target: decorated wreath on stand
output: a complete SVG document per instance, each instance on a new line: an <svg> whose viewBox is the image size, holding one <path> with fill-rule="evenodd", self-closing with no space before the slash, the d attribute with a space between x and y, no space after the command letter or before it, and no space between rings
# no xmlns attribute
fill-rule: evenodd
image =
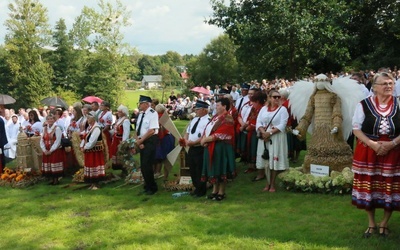
<svg viewBox="0 0 400 250"><path fill-rule="evenodd" d="M352 188L354 174L352 173L351 169L347 167L342 170L342 172L334 171L331 172L330 176L325 176L321 177L315 176L308 174L303 173L303 167L296 168L291 168L278 176L281 180L280 185L287 190L291 191L300 192L320 193L343 194L347 194L351 192Z"/></svg>
<svg viewBox="0 0 400 250"><path fill-rule="evenodd" d="M136 139L134 138L130 138L118 144L118 151L117 156L120 160L121 158L122 167L126 172L127 173L128 173L125 179L125 182L129 184L139 184L143 182L143 178L140 169L133 155L140 151L139 150L136 145Z"/></svg>

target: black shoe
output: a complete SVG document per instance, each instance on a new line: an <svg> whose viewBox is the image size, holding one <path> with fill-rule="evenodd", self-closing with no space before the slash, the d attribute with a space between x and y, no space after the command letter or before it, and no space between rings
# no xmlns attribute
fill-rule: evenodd
<svg viewBox="0 0 400 250"><path fill-rule="evenodd" d="M377 227L368 227L368 229L364 232L363 237L364 238L370 238L375 231L376 231Z"/></svg>
<svg viewBox="0 0 400 250"><path fill-rule="evenodd" d="M218 194L211 200L216 201L221 201L226 198L226 195L224 194Z"/></svg>
<svg viewBox="0 0 400 250"><path fill-rule="evenodd" d="M149 190L144 193L147 195L153 195L157 192L155 191L153 191Z"/></svg>
<svg viewBox="0 0 400 250"><path fill-rule="evenodd" d="M384 237L384 238L388 236L389 236L389 229L386 227L379 227L379 233L380 237Z"/></svg>
<svg viewBox="0 0 400 250"><path fill-rule="evenodd" d="M218 194L219 193L212 193L206 197L208 198L206 199L211 199L211 200L215 198Z"/></svg>

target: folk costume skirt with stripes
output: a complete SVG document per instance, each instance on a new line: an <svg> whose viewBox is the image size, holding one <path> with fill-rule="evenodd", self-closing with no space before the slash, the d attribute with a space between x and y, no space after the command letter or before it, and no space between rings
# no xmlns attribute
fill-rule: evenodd
<svg viewBox="0 0 400 250"><path fill-rule="evenodd" d="M371 210L377 208L382 208L389 211L395 210L400 211L400 146L397 146L391 150L384 156L378 156L375 151L358 140L355 149L352 169L354 174L353 188L352 193L352 204L361 209ZM390 139L386 136L381 136L379 140L382 141L389 141Z"/></svg>
<svg viewBox="0 0 400 250"><path fill-rule="evenodd" d="M52 154L48 155L43 154L42 159L42 166L41 171L43 176L55 178L63 176L64 171L65 153L65 152L63 148L59 148L51 153Z"/></svg>
<svg viewBox="0 0 400 250"><path fill-rule="evenodd" d="M88 183L96 183L103 180L105 177L105 167L104 154L102 150L100 151L93 151L85 152L84 155L84 160L85 164L84 169L84 181Z"/></svg>

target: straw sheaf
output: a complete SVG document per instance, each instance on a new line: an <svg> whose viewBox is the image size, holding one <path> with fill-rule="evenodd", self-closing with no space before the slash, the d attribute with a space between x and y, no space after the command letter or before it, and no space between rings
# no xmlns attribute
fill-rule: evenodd
<svg viewBox="0 0 400 250"><path fill-rule="evenodd" d="M84 155L82 151L80 149L80 145L81 141L80 137L79 132L74 132L73 131L71 140L72 144L72 148L73 146L75 156L80 167L83 167L84 165Z"/></svg>
<svg viewBox="0 0 400 250"><path fill-rule="evenodd" d="M104 133L103 131L102 134L103 150L105 165L105 169L107 169L111 168L112 164L112 162L110 158L109 157L109 150L107 142L107 138Z"/></svg>
<svg viewBox="0 0 400 250"><path fill-rule="evenodd" d="M315 128L312 138L308 146L307 151L307 155L305 156L304 165L306 172L309 172L310 168L310 164L325 165L329 166L331 171L333 170L338 171L342 171L343 168L352 166L352 152L350 146L345 142L340 134L330 134L330 127L328 124L320 125Z"/></svg>

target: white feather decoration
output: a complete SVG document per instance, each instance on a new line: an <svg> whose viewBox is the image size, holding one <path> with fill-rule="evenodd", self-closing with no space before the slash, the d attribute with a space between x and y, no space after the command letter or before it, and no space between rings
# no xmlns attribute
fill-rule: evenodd
<svg viewBox="0 0 400 250"><path fill-rule="evenodd" d="M356 80L350 79L350 76L344 77L337 78L332 81L332 85L326 85L327 90L336 94L341 100L341 107L343 120L342 123L342 128L344 140L347 140L350 135L352 131L352 120L355 110L356 106L359 102L365 98L365 94L362 91Z"/></svg>
<svg viewBox="0 0 400 250"><path fill-rule="evenodd" d="M304 116L307 106L308 103L311 96L314 92L316 87L314 83L302 80L295 83L291 89L288 97L289 101L289 106L291 110L291 112L295 119L299 120Z"/></svg>

